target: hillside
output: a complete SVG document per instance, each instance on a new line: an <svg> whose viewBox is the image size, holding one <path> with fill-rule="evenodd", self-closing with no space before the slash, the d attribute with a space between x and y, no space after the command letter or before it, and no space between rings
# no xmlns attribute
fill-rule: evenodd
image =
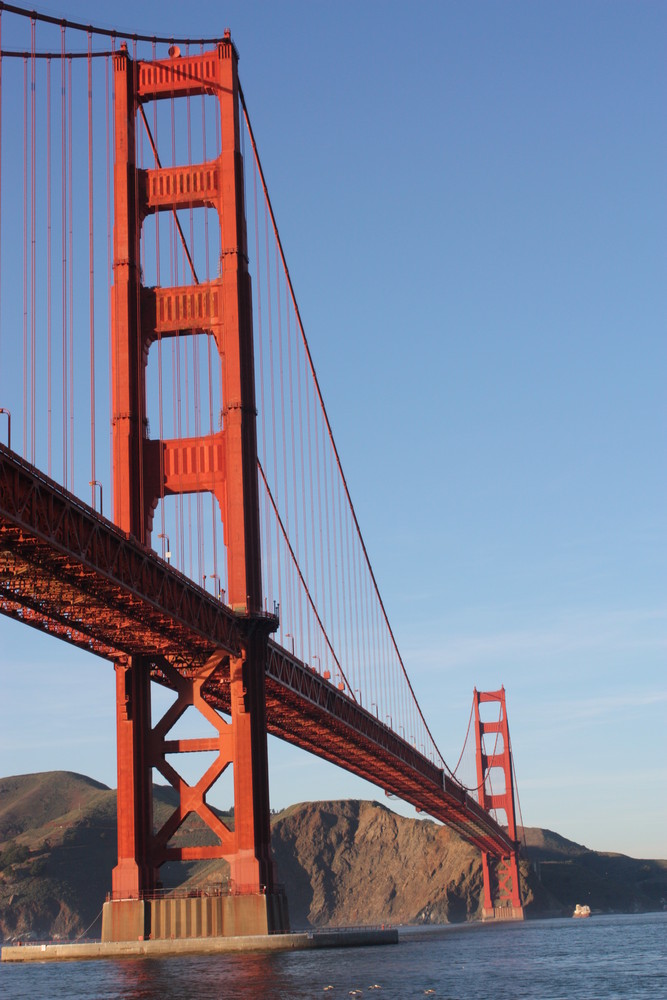
<svg viewBox="0 0 667 1000"><path fill-rule="evenodd" d="M533 866L544 889L558 898L570 909L578 902L590 905L592 909L607 911L636 912L641 910L662 909L667 906L667 860L639 860L620 854L594 851L570 841L549 830L526 828L524 832L525 844L523 855Z"/></svg>
<svg viewBox="0 0 667 1000"><path fill-rule="evenodd" d="M395 923L442 923L473 919L478 915L481 877L479 854L450 830L428 820L408 819L375 802L339 801L297 804L274 817L272 839L279 880L286 885L293 927ZM108 891L116 853L116 792L86 777L64 771L0 779L0 938L99 935L101 906ZM576 902L587 903L594 909L634 911L660 909L667 900L667 861L641 861L615 854L598 854L546 830L526 829L526 852L521 866L528 917L571 912ZM162 875L165 885L198 885L225 880L227 873L225 862L164 866ZM174 791L158 786L154 789L156 817L161 824L173 808ZM192 831L202 842L207 833L196 830Z"/></svg>

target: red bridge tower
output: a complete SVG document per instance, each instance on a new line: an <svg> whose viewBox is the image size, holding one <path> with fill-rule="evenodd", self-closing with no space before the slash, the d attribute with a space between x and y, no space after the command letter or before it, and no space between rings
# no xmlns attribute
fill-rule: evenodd
<svg viewBox="0 0 667 1000"><path fill-rule="evenodd" d="M223 519L227 557L227 603L239 617L239 651L220 651L196 674L173 670L167 657L128 657L117 662L118 860L103 925L103 939L257 933L287 928L283 897L275 891L271 854L264 674L268 634L277 621L261 613L261 575L251 291L247 262L242 160L239 139L237 55L228 32L214 51L159 61L133 61L124 45L115 54L114 272L112 303L112 367L114 518L119 527L149 545L154 510L164 495L208 491L216 495ZM179 334L212 334L223 365L223 428L204 438L149 440L146 415L146 365L151 342ZM140 246L142 223L147 215L186 207L215 208L219 220L222 252L220 276L214 281L185 287L147 288L141 285ZM144 102L209 94L219 101L221 149L218 159L202 164L144 170L137 168L135 138L136 117ZM230 863L232 892L212 906L209 900L154 900L159 867L165 860L225 857ZM229 765L233 765L235 829L223 824L205 802L208 789ZM217 758L196 786L189 786L166 761L167 753L217 750ZM180 805L161 830L153 831L152 768L157 769L179 792ZM215 834L220 846L175 847L172 837L189 814L196 813ZM169 730L191 705L216 729L218 735L198 740L168 740ZM206 704L201 691L207 679L217 670L229 685L229 724ZM150 696L151 671L177 691L177 700L161 721L152 728Z"/></svg>
<svg viewBox="0 0 667 1000"><path fill-rule="evenodd" d="M484 898L482 914L484 919L523 919L523 909L521 901L518 861L518 848L515 814L513 773L504 687L498 691L488 692L474 691L477 778L479 793L479 804L485 810L505 810L509 837L517 844L516 849L506 857L491 858L487 852L482 852ZM480 703L495 703L499 705L499 715L496 721L482 721L480 717ZM495 770L502 773L502 790L492 791L488 772ZM488 753L482 738L488 734L496 737L493 752Z"/></svg>

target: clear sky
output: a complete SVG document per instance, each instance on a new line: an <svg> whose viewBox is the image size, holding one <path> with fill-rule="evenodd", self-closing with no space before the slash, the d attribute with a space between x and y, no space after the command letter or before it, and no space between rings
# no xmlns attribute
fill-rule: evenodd
<svg viewBox="0 0 667 1000"><path fill-rule="evenodd" d="M240 54L240 74L306 330L366 543L411 680L439 746L453 765L465 735L473 689L505 686L523 819L600 850L667 858L667 785L665 365L667 230L667 4L656 2L397 2L114 2L114 8L71 0L41 1L37 9L130 31L215 36L229 26ZM1 622L0 774L68 768L116 785L113 669L3 618ZM271 742L271 803L277 809L301 798L382 797L382 793L302 753Z"/></svg>

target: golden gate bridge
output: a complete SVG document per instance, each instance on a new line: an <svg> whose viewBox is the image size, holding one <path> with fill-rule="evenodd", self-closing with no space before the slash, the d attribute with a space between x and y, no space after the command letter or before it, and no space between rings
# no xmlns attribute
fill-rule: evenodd
<svg viewBox="0 0 667 1000"><path fill-rule="evenodd" d="M231 38L174 39L104 31L0 3L0 543L0 610L8 616L96 654L115 668L118 769L118 858L102 931L106 939L135 938L158 926L159 867L168 860L227 859L233 891L212 917L193 896L180 934L283 930L289 920L270 851L267 733L277 736L377 784L453 828L482 851L485 915L522 916L512 762L504 691L474 693L469 736L475 735L476 770L467 781L443 759L409 681L366 549L310 353L238 74L238 55ZM155 771L177 791L179 804L163 828L154 830L151 788ZM207 794L224 772L233 774L235 823L227 826L207 802ZM198 782L189 785L178 771L177 754L204 754L208 762ZM208 832L207 844L185 845L176 835L193 814ZM174 726L194 709L207 736L177 739ZM160 719L153 718L151 687L156 683L171 689L173 702Z"/></svg>

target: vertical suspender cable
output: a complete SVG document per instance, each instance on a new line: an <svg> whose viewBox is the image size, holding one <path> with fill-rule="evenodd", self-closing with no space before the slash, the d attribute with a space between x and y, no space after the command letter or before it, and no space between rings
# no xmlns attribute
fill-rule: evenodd
<svg viewBox="0 0 667 1000"><path fill-rule="evenodd" d="M30 277L31 297L30 320L31 419L30 425L31 447L31 463L35 465L36 409L36 378L35 374L36 364L36 282L36 75L35 42L36 24L34 18L31 18L31 97L30 101L31 137L30 145L31 149L30 187L31 215Z"/></svg>
<svg viewBox="0 0 667 1000"><path fill-rule="evenodd" d="M276 310L278 333L278 352L279 374L282 459L282 486L285 506L284 522L289 535L289 503L288 499L285 424L284 379L283 344L280 285L280 267L278 255L276 253L275 258L276 304ZM291 562L286 555L284 563L285 567L285 587L291 615L293 605L292 594L290 585L291 577ZM274 456L276 475L276 488L279 494L277 455ZM293 622L289 622L288 627L293 636Z"/></svg>
<svg viewBox="0 0 667 1000"><path fill-rule="evenodd" d="M193 401L194 435L197 439L201 437L201 408L199 357L199 336L194 332L190 338L192 350L192 358L193 384L192 389ZM207 567L204 563L204 549L202 533L203 523L203 498L201 492L199 478L199 463L197 463L197 484L195 507L195 532L197 547L197 559L198 575L201 580L206 574ZM188 166L192 168L192 133L191 96L186 95L186 126ZM191 204L189 210L189 222L190 250L194 255L194 210ZM190 55L189 45L186 45L186 56Z"/></svg>
<svg viewBox="0 0 667 1000"><path fill-rule="evenodd" d="M135 328L137 332L136 343L136 366L137 378L141 379L143 372L143 352L144 346L141 334L141 295L135 295ZM139 223L139 172L136 168L136 153L137 139L135 118L134 125L134 155L135 169L133 170L134 208L133 232L140 242L141 233ZM141 538L145 540L146 524L146 509L143 468L140 468L138 477L139 511ZM141 438L145 437L146 429L146 416L145 391L140 396L140 407L139 418L142 422L139 431ZM137 41L133 38L133 59L136 64L137 54ZM140 286L141 272L137 277L137 282Z"/></svg>
<svg viewBox="0 0 667 1000"><path fill-rule="evenodd" d="M213 395L213 375L212 336L209 332L206 338L209 409L209 434L213 434L215 430ZM218 518L216 509L217 501L215 493L211 491L210 499L211 521L211 531L213 555L213 574L220 590L221 585L218 568L217 523ZM204 211L205 283L210 284L210 257L208 212ZM202 159L205 164L207 161L206 122L206 97L202 93L201 98ZM200 45L200 53L203 53L203 45Z"/></svg>
<svg viewBox="0 0 667 1000"><path fill-rule="evenodd" d="M73 265L73 159L72 155L73 141L72 82L72 59L68 56L68 199L69 281L69 422L70 488L74 490L74 346Z"/></svg>
<svg viewBox="0 0 667 1000"><path fill-rule="evenodd" d="M164 439L164 412L163 389L163 349L161 328L158 328L157 339L158 361L158 388L159 434L160 445L159 450L160 523L160 533L162 537L162 553L164 558L166 554L166 519L164 481L164 457L162 443ZM160 233L161 213L157 210L155 214L156 272L156 287L161 287ZM156 151L158 142L158 115L157 102L153 101L153 140ZM156 43L152 42L152 59L156 60Z"/></svg>
<svg viewBox="0 0 667 1000"><path fill-rule="evenodd" d="M29 149L28 74L27 55L23 59L24 67L24 89L23 176L23 457L27 459L28 455L29 397L29 381L28 377L29 355L29 336L28 323L29 301L29 270L28 259L29 205L28 201Z"/></svg>
<svg viewBox="0 0 667 1000"><path fill-rule="evenodd" d="M111 316L112 298L112 257L111 234L111 139L110 90L109 77L111 69L111 60L107 54L104 61L105 69L106 153L105 161L106 183L106 213L107 235L107 286L109 290L109 317ZM108 399L112 400L112 338L108 337ZM109 446L110 480L113 496L113 426L110 419L109 424Z"/></svg>
<svg viewBox="0 0 667 1000"><path fill-rule="evenodd" d="M175 436L180 439L182 435L181 380L181 369L180 365L181 349L180 333L177 332L175 336L171 338L172 358L172 406L173 410L172 423L173 428L175 416ZM179 555L179 568L184 572L186 571L184 542L185 534L184 504L183 494L179 491L175 499L176 518L176 530ZM177 221L175 211L170 217L170 285L175 288L178 284L178 260ZM170 100L170 113L171 129L170 136L171 158L171 165L175 166L175 99L172 93Z"/></svg>
<svg viewBox="0 0 667 1000"><path fill-rule="evenodd" d="M321 423L317 412L315 395L313 395L315 454L316 490L319 527L318 538L319 543L318 560L320 591L319 589L318 609L322 618L326 619L326 590L324 574L325 557L323 531L324 525L322 503L322 489L321 480L322 462L320 456L320 427Z"/></svg>
<svg viewBox="0 0 667 1000"><path fill-rule="evenodd" d="M359 672L360 676L367 674L369 667L369 642L370 636L368 606L368 575L365 564L362 560L360 563L360 586L362 609L362 657Z"/></svg>
<svg viewBox="0 0 667 1000"><path fill-rule="evenodd" d="M2 157L2 58L1 54L2 50L2 21L1 19L2 11L0 11L0 206L2 201L2 173L1 169ZM2 284L1 277L2 273L1 260L1 249L2 241L0 237L0 376L3 370L2 357ZM0 384L0 391L2 387Z"/></svg>
<svg viewBox="0 0 667 1000"><path fill-rule="evenodd" d="M348 669L350 664L349 635L348 618L347 613L348 609L347 594L341 586L340 597L340 602L342 605L343 619L342 624L342 647L341 654ZM343 516L343 507L340 493L341 489L340 476L336 480L338 499L337 505L338 511L341 563L343 568L347 565L345 557L345 546ZM345 519L345 525L347 525L347 516Z"/></svg>
<svg viewBox="0 0 667 1000"><path fill-rule="evenodd" d="M47 79L47 111L46 115L47 141L47 284L47 409L48 413L47 426L48 452L48 475L52 476L52 194L51 190L52 178L51 97L51 59L49 58L46 65Z"/></svg>
<svg viewBox="0 0 667 1000"><path fill-rule="evenodd" d="M253 181L254 205L255 256L257 268L255 286L255 290L257 305L257 315L259 350L259 367L260 403L262 415L261 438L262 459L266 462L267 457L266 444L266 415L265 392L264 357L263 334L263 317L261 259L259 237L258 204L257 191L257 170L254 164ZM264 584L268 589L269 594L273 597L273 574L271 518L270 504L268 496L265 490L264 495L265 557L266 561L267 579Z"/></svg>
<svg viewBox="0 0 667 1000"><path fill-rule="evenodd" d="M90 364L91 454L92 506L95 507L96 474L95 428L95 362L94 287L94 225L93 202L93 129L92 106L92 34L88 30L88 55L87 60L88 82L88 183L89 205L89 288L90 326Z"/></svg>
<svg viewBox="0 0 667 1000"><path fill-rule="evenodd" d="M67 153L66 136L67 132L66 93L65 27L61 27L61 234L62 288L61 292L62 310L62 459L63 463L62 484L67 487L68 452L67 445L67 316L67 188L66 182L67 170Z"/></svg>
<svg viewBox="0 0 667 1000"><path fill-rule="evenodd" d="M273 319L271 281L270 250L268 231L268 214L265 202L264 205L264 234L265 244L266 278L267 326L268 324L270 396L271 415L273 475L275 481L276 477L277 455L275 387L275 373L273 339ZM276 530L276 561L277 599L282 607L282 587L280 549L280 532ZM281 620L281 636L283 631Z"/></svg>
<svg viewBox="0 0 667 1000"><path fill-rule="evenodd" d="M370 671L366 679L369 690L375 690L377 687L377 674L381 660L380 655L380 635L379 610L376 601L373 606L373 657Z"/></svg>
<svg viewBox="0 0 667 1000"><path fill-rule="evenodd" d="M175 384L174 399L176 406L177 438L182 438L181 368L181 339L180 331L172 341L172 356L175 360ZM180 569L185 573L185 532L184 499L183 493L179 491L177 498L177 534L179 546ZM172 213L171 221L172 239L170 240L172 269L171 276L171 286L178 286L179 280L177 224L176 213ZM171 122L171 162L174 167L176 162L175 141L175 99L172 93L170 100Z"/></svg>
<svg viewBox="0 0 667 1000"><path fill-rule="evenodd" d="M308 475L309 481L309 507L312 547L311 552L313 572L313 581L311 586L314 596L315 606L319 607L318 594L318 567L319 561L316 541L315 522L315 503L313 479L313 459L311 407L309 389L311 383L306 380L306 391L305 398L307 422ZM319 635L317 635L317 654L320 655Z"/></svg>
<svg viewBox="0 0 667 1000"><path fill-rule="evenodd" d="M210 499L211 503L211 528L213 555L213 575L220 591L221 585L218 568L217 524L219 515L217 511L217 499L215 493L211 491ZM212 336L209 332L206 338L207 352L209 408L209 433L213 434L215 430L213 396L213 375ZM204 211L205 279L207 286L210 282L210 264L209 223L208 212ZM206 102L205 95L201 94L202 126L202 154L203 162L207 163L206 122ZM200 45L200 52L203 52L203 45Z"/></svg>
<svg viewBox="0 0 667 1000"><path fill-rule="evenodd" d="M336 589L334 585L335 551L335 522L333 484L332 471L327 459L331 451L327 448L326 429L323 422L322 428L323 434L323 472L325 496L325 509L327 544L327 560L330 618L329 631L339 637L339 629L335 629L335 605Z"/></svg>
<svg viewBox="0 0 667 1000"><path fill-rule="evenodd" d="M182 346L182 353L184 373L183 383L185 398L185 434L187 438L191 438L190 427L190 416L191 412L190 399L190 384L188 354L188 339L187 335L182 342L179 334L179 342ZM188 492L186 499L188 512L188 557L189 563L188 574L191 579L195 578L193 572L193 543L192 520L192 494ZM185 255L183 255L183 284L185 282L186 267L185 262ZM198 584L202 584L202 573L198 570Z"/></svg>
<svg viewBox="0 0 667 1000"><path fill-rule="evenodd" d="M223 372L223 361L216 351L215 357L216 361L216 368L218 375L218 382L220 394L220 424L222 427L222 408L225 404L222 398ZM221 117L219 111L219 107L214 115L215 129L215 141L214 146L216 153L221 150L222 145L221 132ZM214 228L217 235L216 259L220 262L222 258L222 231L219 225ZM227 560L224 558L222 569L226 575L227 567ZM228 590L228 581L225 575L225 589Z"/></svg>
<svg viewBox="0 0 667 1000"><path fill-rule="evenodd" d="M289 381L290 421L291 456L292 476L292 493L294 512L295 547L299 564L301 559L298 500L296 465L296 444L293 377L294 367L292 352L292 337L290 323L290 307L289 300L287 300L286 313ZM302 588L298 587L297 591L298 599L298 628L297 633L300 638L302 658L304 653L303 616L303 599ZM297 615L297 609L293 609L293 615Z"/></svg>
<svg viewBox="0 0 667 1000"><path fill-rule="evenodd" d="M28 202L27 198L28 180L28 110L27 87L27 58L24 56L24 116L23 199L23 458L27 457L28 400L28 387L27 383L28 363L28 252L27 248L28 230Z"/></svg>
<svg viewBox="0 0 667 1000"><path fill-rule="evenodd" d="M340 615L340 599L338 545L338 525L336 495L334 489L335 479L331 452L329 448L327 452L329 463L329 467L331 498L331 519L328 523L329 534L333 536L332 540L334 572L334 583L332 583L330 571L329 583L332 596L332 615L331 630L334 631L334 602L335 604L335 625L336 645L339 650L339 655L343 660L348 671L350 667L345 660L343 650Z"/></svg>
<svg viewBox="0 0 667 1000"><path fill-rule="evenodd" d="M360 587L359 583L360 579L357 561L358 536L353 531L352 536L352 563L348 570L352 572L353 584L354 619L355 625L354 629L355 639L355 661L358 665L361 661L361 635L360 612L360 595L359 591Z"/></svg>
<svg viewBox="0 0 667 1000"><path fill-rule="evenodd" d="M2 12L0 9L0 206L2 201L2 186L1 182L2 174L1 170L2 156L2 54L2 19L1 21ZM2 241L0 237L0 375L3 371L2 358L2 285L1 277L2 273L1 260L1 249Z"/></svg>
<svg viewBox="0 0 667 1000"><path fill-rule="evenodd" d="M304 556L304 570L306 579L309 580L309 563L308 520L306 500L305 450L304 445L304 417L303 413L304 399L301 365L301 343L297 339L296 346L297 395L298 405L299 445L300 463L301 499L303 516ZM308 655L311 656L311 617L310 604L306 603L307 627L307 647Z"/></svg>

